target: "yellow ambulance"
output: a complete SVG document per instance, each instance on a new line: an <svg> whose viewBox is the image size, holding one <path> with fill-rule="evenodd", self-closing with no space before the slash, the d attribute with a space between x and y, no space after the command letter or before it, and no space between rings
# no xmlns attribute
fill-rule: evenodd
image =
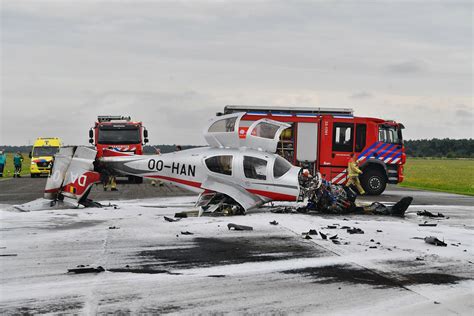
<svg viewBox="0 0 474 316"><path fill-rule="evenodd" d="M30 169L31 177L35 177L43 175L49 175L51 168L53 158L54 154L58 152L61 145L61 139L57 138L37 138L33 146L32 151L30 154L31 162Z"/></svg>

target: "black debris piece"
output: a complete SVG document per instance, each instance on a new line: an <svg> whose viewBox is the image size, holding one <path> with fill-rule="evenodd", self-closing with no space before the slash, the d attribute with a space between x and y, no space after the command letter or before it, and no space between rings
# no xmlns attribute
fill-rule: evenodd
<svg viewBox="0 0 474 316"><path fill-rule="evenodd" d="M456 247L460 247L458 246L460 245L452 243L451 245Z"/></svg>
<svg viewBox="0 0 474 316"><path fill-rule="evenodd" d="M183 235L194 235L194 234L188 231L185 231L180 233Z"/></svg>
<svg viewBox="0 0 474 316"><path fill-rule="evenodd" d="M229 223L227 226L230 231L232 228L237 231L242 231L246 230L248 231L253 230L253 227L249 226L242 225L238 225L233 223Z"/></svg>
<svg viewBox="0 0 474 316"><path fill-rule="evenodd" d="M426 227L436 227L437 225L437 223L431 223L423 222L425 223L421 223L417 226Z"/></svg>
<svg viewBox="0 0 474 316"><path fill-rule="evenodd" d="M328 239L334 240L338 239L338 235L337 234L333 236Z"/></svg>
<svg viewBox="0 0 474 316"><path fill-rule="evenodd" d="M174 219L166 216L164 216L164 219L169 222L176 222L180 220L182 218L178 218Z"/></svg>
<svg viewBox="0 0 474 316"><path fill-rule="evenodd" d="M305 239L312 239L312 237L307 234L306 234L304 238Z"/></svg>
<svg viewBox="0 0 474 316"><path fill-rule="evenodd" d="M350 229L350 227L348 226L342 226L341 229Z"/></svg>
<svg viewBox="0 0 474 316"><path fill-rule="evenodd" d="M109 226L108 229L118 229L121 227L113 226Z"/></svg>
<svg viewBox="0 0 474 316"><path fill-rule="evenodd" d="M376 230L376 232L384 232L381 230Z"/></svg>
<svg viewBox="0 0 474 316"><path fill-rule="evenodd" d="M328 225L327 228L330 229L335 229L338 227L334 225Z"/></svg>
<svg viewBox="0 0 474 316"><path fill-rule="evenodd" d="M327 239L327 235L321 232L319 232L320 235L323 240L326 240Z"/></svg>
<svg viewBox="0 0 474 316"><path fill-rule="evenodd" d="M364 234L364 231L363 230L359 228L354 227L350 229L347 229L347 232L351 234Z"/></svg>
<svg viewBox="0 0 474 316"><path fill-rule="evenodd" d="M377 249L377 246L371 246L368 248L373 249Z"/></svg>
<svg viewBox="0 0 474 316"><path fill-rule="evenodd" d="M188 216L189 215L185 212L181 212L179 213L175 213L175 216L173 217L181 219L182 218L187 218Z"/></svg>
<svg viewBox="0 0 474 316"><path fill-rule="evenodd" d="M72 269L68 269L68 273L80 274L91 273L98 273L103 272L106 270L101 266L96 266L98 267L86 265L78 265L77 267Z"/></svg>
<svg viewBox="0 0 474 316"><path fill-rule="evenodd" d="M425 260L421 257L416 257L416 260L419 261L423 261Z"/></svg>
<svg viewBox="0 0 474 316"><path fill-rule="evenodd" d="M276 220L270 222L271 225L275 225L275 226L279 224Z"/></svg>
<svg viewBox="0 0 474 316"><path fill-rule="evenodd" d="M370 242L374 242L374 239L370 239Z"/></svg>
<svg viewBox="0 0 474 316"><path fill-rule="evenodd" d="M331 239L334 244L340 244L340 241L336 239Z"/></svg>
<svg viewBox="0 0 474 316"><path fill-rule="evenodd" d="M0 254L0 257L15 257L19 255L16 254Z"/></svg>
<svg viewBox="0 0 474 316"><path fill-rule="evenodd" d="M417 215L420 216L424 216L433 218L437 217L442 218L446 217L441 213L434 214L428 211L424 210L422 211L417 212Z"/></svg>
<svg viewBox="0 0 474 316"><path fill-rule="evenodd" d="M377 245L381 245L381 243L380 242L376 242Z"/></svg>
<svg viewBox="0 0 474 316"><path fill-rule="evenodd" d="M434 301L434 304L438 305L441 304L440 302L436 301Z"/></svg>
<svg viewBox="0 0 474 316"><path fill-rule="evenodd" d="M310 235L318 235L318 232L314 229L310 229L308 233Z"/></svg>
<svg viewBox="0 0 474 316"><path fill-rule="evenodd" d="M443 241L442 241L437 238L433 236L427 236L429 237L425 237L424 240L426 243L431 244L436 246L440 246L445 247L448 245Z"/></svg>

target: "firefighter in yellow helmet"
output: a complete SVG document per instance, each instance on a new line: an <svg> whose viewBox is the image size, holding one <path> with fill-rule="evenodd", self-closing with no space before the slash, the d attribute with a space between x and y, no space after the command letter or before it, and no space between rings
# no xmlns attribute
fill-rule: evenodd
<svg viewBox="0 0 474 316"><path fill-rule="evenodd" d="M352 156L348 164L348 175L349 179L346 185L347 186L354 185L362 196L366 193L362 187L359 179L359 175L363 173L359 168L357 159L353 156Z"/></svg>

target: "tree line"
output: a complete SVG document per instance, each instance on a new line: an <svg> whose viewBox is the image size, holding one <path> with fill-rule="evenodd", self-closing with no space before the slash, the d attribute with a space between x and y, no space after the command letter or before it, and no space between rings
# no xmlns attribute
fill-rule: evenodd
<svg viewBox="0 0 474 316"><path fill-rule="evenodd" d="M424 157L467 158L474 158L474 139L458 139L460 140L446 138L444 139L435 139L409 140L404 141L407 156L412 157Z"/></svg>
<svg viewBox="0 0 474 316"><path fill-rule="evenodd" d="M474 139L438 139L409 140L404 141L407 156L411 157L460 158L474 158ZM151 145L144 146L144 154L155 154L157 149L159 148L161 153L167 153L177 151L177 145L172 145L163 144L151 146ZM4 150L7 152L16 152L29 153L33 146L11 146L6 145L0 146L0 150ZM194 148L202 146L181 145L181 149L187 149Z"/></svg>

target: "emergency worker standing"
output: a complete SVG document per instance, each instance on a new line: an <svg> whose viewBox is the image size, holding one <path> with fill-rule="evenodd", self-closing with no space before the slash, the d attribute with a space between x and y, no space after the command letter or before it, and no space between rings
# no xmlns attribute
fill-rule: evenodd
<svg viewBox="0 0 474 316"><path fill-rule="evenodd" d="M359 179L359 175L363 173L359 168L357 159L353 156L352 156L348 164L348 175L349 179L346 185L347 186L354 185L362 196L366 193L362 187Z"/></svg>
<svg viewBox="0 0 474 316"><path fill-rule="evenodd" d="M0 177L3 177L3 172L6 162L6 155L5 155L3 150L0 150Z"/></svg>
<svg viewBox="0 0 474 316"><path fill-rule="evenodd" d="M14 165L14 177L21 177L20 172L21 174L22 167L22 163L24 159L20 152L17 152L13 159Z"/></svg>

